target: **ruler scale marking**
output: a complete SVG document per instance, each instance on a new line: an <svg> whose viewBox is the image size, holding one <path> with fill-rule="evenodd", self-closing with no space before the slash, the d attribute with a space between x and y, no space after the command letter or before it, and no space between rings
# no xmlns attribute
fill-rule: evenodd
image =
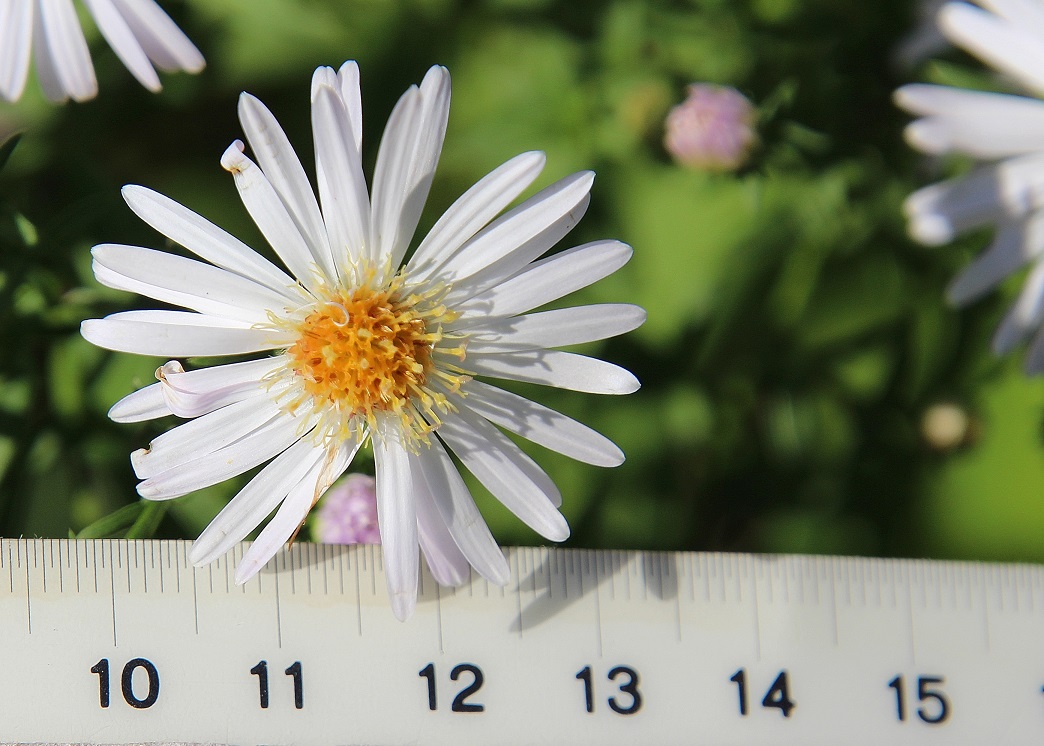
<svg viewBox="0 0 1044 746"><path fill-rule="evenodd" d="M1040 744L1044 739L1043 567L895 560L541 549L508 550L512 581L498 594L473 574L466 592L439 588L425 569L416 615L404 625L395 621L387 604L379 548L294 546L295 557L279 556L244 587L229 583L244 552L240 546L221 559L226 584L197 587L197 571L187 563L187 543L41 540L6 540L0 558L9 564L9 594L0 598L0 644L11 671L47 669L47 676L0 678L0 742L29 743L359 744L560 743L620 745L633 743L798 744ZM259 707L258 678L246 669L267 660L271 706ZM418 671L431 663L438 701L431 710ZM96 573L95 594L72 581L85 571ZM357 636L345 635L354 602ZM108 677L108 706L98 700L103 677ZM741 714L737 697L745 688L748 710ZM108 563L109 589L97 576ZM320 563L324 582L310 581ZM380 623L363 626L364 613Z"/></svg>

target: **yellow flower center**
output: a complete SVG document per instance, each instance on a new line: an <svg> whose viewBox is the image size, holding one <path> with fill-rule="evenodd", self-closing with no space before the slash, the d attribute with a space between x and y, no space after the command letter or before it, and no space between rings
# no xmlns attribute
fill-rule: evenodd
<svg viewBox="0 0 1044 746"><path fill-rule="evenodd" d="M312 306L304 318L290 324L297 341L286 350L293 379L291 412L303 407L320 418L319 435L361 435L364 423L373 427L381 414L391 414L400 420L408 443L428 442L428 434L440 422L436 409L445 412L454 409L444 395L430 386L436 379L452 392L467 378L465 372L451 363L436 364L436 356L450 355L463 360L464 345L445 346L442 325L457 317L438 301L439 292L411 293L404 289L402 275L397 275L383 287L372 287L368 282L350 291L335 290Z"/></svg>

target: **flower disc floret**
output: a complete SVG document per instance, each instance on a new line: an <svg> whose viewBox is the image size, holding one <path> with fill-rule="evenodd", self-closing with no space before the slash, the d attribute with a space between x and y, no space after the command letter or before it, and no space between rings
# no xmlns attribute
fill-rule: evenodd
<svg viewBox="0 0 1044 746"><path fill-rule="evenodd" d="M436 354L464 358L464 347L457 337L444 334L443 327L455 318L438 299L436 290L423 293L407 291L401 272L385 285L373 285L374 272L369 272L369 281L351 290L333 291L297 315L297 321L275 321L275 327L290 331L297 339L287 350L288 367L282 373L292 379L290 409L295 412L303 406L324 418L328 426L317 428L324 436L344 437L361 431L365 424L373 429L382 412L397 416L411 445L428 441L428 434L439 420L436 410L447 411L452 409L444 394L429 385L437 379L456 392L463 379L457 366L436 366Z"/></svg>

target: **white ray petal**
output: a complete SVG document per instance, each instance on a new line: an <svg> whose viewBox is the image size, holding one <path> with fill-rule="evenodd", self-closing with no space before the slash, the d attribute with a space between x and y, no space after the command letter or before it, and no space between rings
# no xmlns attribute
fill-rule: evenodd
<svg viewBox="0 0 1044 746"><path fill-rule="evenodd" d="M171 240L181 245L212 264L253 280L279 293L288 300L300 302L303 296L295 280L255 251L228 233L172 199L144 187L130 185L123 188L122 195L133 212L146 223Z"/></svg>
<svg viewBox="0 0 1044 746"><path fill-rule="evenodd" d="M317 497L317 483L323 465L321 461L314 465L298 483L291 488L277 511L250 546L237 566L234 578L235 585L241 585L254 577L274 555L279 552L306 518Z"/></svg>
<svg viewBox="0 0 1044 746"><path fill-rule="evenodd" d="M287 363L284 355L231 364L212 366L186 372L178 361L170 361L159 368L156 373L167 408L171 413L184 418L198 417L219 408L252 396L261 389L272 394L281 389L281 385L265 380L269 375Z"/></svg>
<svg viewBox="0 0 1044 746"><path fill-rule="evenodd" d="M131 463L137 477L144 480L175 468L203 458L240 440L277 416L281 410L260 388L252 398L247 398L191 420L156 437L147 449L140 449L131 454Z"/></svg>
<svg viewBox="0 0 1044 746"><path fill-rule="evenodd" d="M0 6L0 98L13 102L20 98L24 90L28 75L33 35L34 0L8 0Z"/></svg>
<svg viewBox="0 0 1044 746"><path fill-rule="evenodd" d="M342 64L337 73L337 80L343 102L351 125L351 129L356 152L362 153L362 125L363 119L359 68L357 62L349 60Z"/></svg>
<svg viewBox="0 0 1044 746"><path fill-rule="evenodd" d="M519 155L505 163L484 177L453 203L439 219L422 241L410 261L410 275L423 280L447 260L483 227L492 220L534 181L541 172L546 162L545 154L536 150Z"/></svg>
<svg viewBox="0 0 1044 746"><path fill-rule="evenodd" d="M192 73L200 72L205 66L205 60L197 48L154 0L113 0L143 49L156 65L167 71L182 70Z"/></svg>
<svg viewBox="0 0 1044 746"><path fill-rule="evenodd" d="M93 267L97 280L107 286L128 291L210 315L221 316L253 324L262 324L268 321L268 312L285 310L286 299L273 291L244 277L214 266L165 252L138 247L113 244L103 244L92 248Z"/></svg>
<svg viewBox="0 0 1044 746"><path fill-rule="evenodd" d="M958 234L1003 218L1019 218L1044 207L1044 154L1035 154L981 167L961 178L942 182L920 189L909 196L904 204L904 210L910 221L910 233L917 240L930 246L950 242Z"/></svg>
<svg viewBox="0 0 1044 746"><path fill-rule="evenodd" d="M434 438L429 448L421 449L415 458L435 509L441 517L454 541L467 560L486 579L499 585L506 584L510 576L510 571L503 553L490 532L465 483L440 442Z"/></svg>
<svg viewBox="0 0 1044 746"><path fill-rule="evenodd" d="M479 375L539 384L588 393L607 394L628 394L640 389L640 384L630 372L620 367L602 360L572 353L553 350L542 350L515 353L481 354L468 354L466 363L469 370Z"/></svg>
<svg viewBox="0 0 1044 746"><path fill-rule="evenodd" d="M378 431L372 438L376 473L378 517L389 596L393 612L400 621L407 619L415 608L419 574L419 543L415 502L413 498L414 478L411 469L409 454L402 442L398 422L378 419Z"/></svg>
<svg viewBox="0 0 1044 746"><path fill-rule="evenodd" d="M555 222L534 238L520 245L502 258L492 263L466 279L459 281L444 299L446 303L454 306L461 301L484 292L515 275L545 253L574 228L586 211L590 202L590 196L586 195L572 211Z"/></svg>
<svg viewBox="0 0 1044 746"><path fill-rule="evenodd" d="M221 159L221 166L234 175L236 186L245 207L260 230L290 272L311 291L323 283L321 268L312 256L306 241L281 198L260 168L244 155L244 143L236 139L226 150Z"/></svg>
<svg viewBox="0 0 1044 746"><path fill-rule="evenodd" d="M335 89L321 84L314 92L311 112L319 194L332 252L339 269L346 270L348 265L369 257L370 205L359 152L355 148L351 125L344 103Z"/></svg>
<svg viewBox="0 0 1044 746"><path fill-rule="evenodd" d="M912 85L899 90L896 97L901 106L926 116L908 125L905 131L907 142L915 148L930 154L961 152L983 159L994 159L1041 151L1044 147L1044 103L1036 99L1000 94L932 86Z"/></svg>
<svg viewBox="0 0 1044 746"><path fill-rule="evenodd" d="M554 410L515 394L472 379L461 388L465 396L463 405L496 424L533 442L574 459L597 466L614 467L623 463L625 459L623 452L609 439L585 425Z"/></svg>
<svg viewBox="0 0 1044 746"><path fill-rule="evenodd" d="M981 254L952 281L947 290L947 301L958 306L964 306L981 297L1023 266L1044 254L1044 216L1036 216L1025 222L1001 222L991 247Z"/></svg>
<svg viewBox="0 0 1044 746"><path fill-rule="evenodd" d="M156 383L137 390L120 400L109 409L108 417L115 422L124 423L142 422L166 416L172 414L167 404L160 384Z"/></svg>
<svg viewBox="0 0 1044 746"><path fill-rule="evenodd" d="M470 324L454 323L447 327L451 332L466 327L468 334L468 353L507 352L581 344L604 339L626 333L643 325L647 315L641 307L629 304L598 304L560 309L507 318L483 320L473 319Z"/></svg>
<svg viewBox="0 0 1044 746"><path fill-rule="evenodd" d="M627 263L633 253L631 247L619 241L606 240L593 242L572 248L531 264L510 278L454 306L454 310L460 313L462 319L491 316L508 316L527 311L558 299L608 276Z"/></svg>
<svg viewBox="0 0 1044 746"><path fill-rule="evenodd" d="M257 573L280 549L303 523L308 513L326 490L348 467L358 449L358 442L352 441L341 444L312 466L301 481L290 489L282 505L253 543L239 564L235 576L235 584L243 584Z"/></svg>
<svg viewBox="0 0 1044 746"><path fill-rule="evenodd" d="M33 61L35 65L37 78L45 96L49 100L56 103L64 103L70 98L63 86L48 47L48 41L39 9L33 14L33 37L31 45Z"/></svg>
<svg viewBox="0 0 1044 746"><path fill-rule="evenodd" d="M449 532L445 523L433 504L426 484L421 480L415 480L414 486L417 515L419 544L433 577L442 586L460 586L470 578L469 563Z"/></svg>
<svg viewBox="0 0 1044 746"><path fill-rule="evenodd" d="M452 283L473 276L515 253L529 255L530 261L551 247L578 222L586 208L594 176L592 172L580 172L565 178L546 188L499 218L482 230L450 257L435 275L440 279Z"/></svg>
<svg viewBox="0 0 1044 746"><path fill-rule="evenodd" d="M93 98L97 93L97 84L86 41L71 0L39 0L38 11L37 35L34 41L38 71L46 93L50 98L61 101L67 96L79 102ZM57 88L61 89L63 95L57 95ZM48 62L40 63L45 56Z"/></svg>
<svg viewBox="0 0 1044 746"><path fill-rule="evenodd" d="M427 73L419 89L413 96L415 104L406 100L410 92L403 96L403 111L397 106L390 118L380 144L374 176L372 238L377 264L383 266L386 261L393 267L399 266L417 227L441 153L449 114L451 91L449 72L443 67L433 66Z"/></svg>
<svg viewBox="0 0 1044 746"><path fill-rule="evenodd" d="M221 356L275 349L293 342L287 334L249 327L240 322L189 312L165 311L134 311L114 314L102 319L90 319L81 323L81 335L97 346L117 351L165 357Z"/></svg>
<svg viewBox="0 0 1044 746"><path fill-rule="evenodd" d="M466 408L461 408L458 412L445 416L437 432L438 437L453 451L469 471L506 507L528 526L550 540L562 541L569 537L568 524L557 508L561 503L561 494L548 475L528 456L491 424Z"/></svg>
<svg viewBox="0 0 1044 746"><path fill-rule="evenodd" d="M307 434L309 423L296 420L291 416L283 414L275 417L250 434L227 447L184 465L149 478L138 484L137 491L143 497L154 500L165 500L180 496L221 482L243 473L271 459Z"/></svg>
<svg viewBox="0 0 1044 746"><path fill-rule="evenodd" d="M963 2L946 4L941 10L938 16L939 27L952 42L975 55L991 66L1010 75L1035 92L1044 94L1044 47L1038 35L979 8Z"/></svg>
<svg viewBox="0 0 1044 746"><path fill-rule="evenodd" d="M110 46L127 68L142 85L153 92L158 92L162 87L159 78L146 53L136 38L132 30L112 0L84 0L96 22L100 31Z"/></svg>
<svg viewBox="0 0 1044 746"><path fill-rule="evenodd" d="M1040 328L1044 317L1044 264L1038 264L1029 274L1018 298L996 331L993 340L993 348L997 355L1006 354L1033 332Z"/></svg>
<svg viewBox="0 0 1044 746"><path fill-rule="evenodd" d="M1035 0L976 0L976 2L984 8L990 10L1006 19L1016 26L1020 26L1044 36L1044 8Z"/></svg>
<svg viewBox="0 0 1044 746"><path fill-rule="evenodd" d="M188 559L196 566L204 565L223 555L236 544L246 538L283 500L295 486L299 484L312 469L320 465L327 457L327 447L315 444L310 438L303 438L286 449L260 471L215 517L192 545Z"/></svg>
<svg viewBox="0 0 1044 746"><path fill-rule="evenodd" d="M239 100L238 113L246 136L263 172L282 199L301 234L305 239L313 257L323 269L328 278L337 279L337 274L324 222L316 198L300 160L276 118L266 106L254 96L243 92Z"/></svg>

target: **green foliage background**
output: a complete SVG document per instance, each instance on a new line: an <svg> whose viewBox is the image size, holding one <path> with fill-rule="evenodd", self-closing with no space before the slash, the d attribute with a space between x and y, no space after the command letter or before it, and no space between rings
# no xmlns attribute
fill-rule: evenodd
<svg viewBox="0 0 1044 746"><path fill-rule="evenodd" d="M896 66L894 50L913 25L915 5L899 0L171 0L163 4L203 51L209 66L201 76L167 75L157 97L139 88L85 18L102 93L91 103L53 107L43 101L34 81L18 105L0 105L0 140L24 132L0 176L0 534L55 536L81 531L147 534L194 537L242 482L228 483L170 503L169 511L139 511L128 456L170 424L113 425L104 413L119 397L151 381L159 360L104 353L78 337L79 320L152 302L100 287L91 277L89 248L102 241L163 247L163 239L137 220L119 198L120 185L139 182L175 198L260 249L264 244L217 159L237 136L236 97L242 89L256 94L275 112L307 165L312 162L307 91L312 68L358 58L362 68L366 157L371 166L382 125L396 98L433 63L447 64L454 78L454 99L447 142L422 229L479 177L524 149L546 150L549 164L536 189L582 167L598 171L590 213L562 247L611 236L632 244L636 255L625 269L569 302L634 301L649 309L645 327L593 350L635 371L645 387L626 399L540 391L536 397L589 423L620 443L629 458L609 472L531 449L563 489L573 546L831 553L1044 560L1044 458L1040 427L1044 388L1020 374L1019 360L996 361L988 352L989 335L1018 282L969 310L957 312L943 303L944 285L988 239L983 234L942 249L924 249L907 240L899 205L912 189L968 164L927 162L901 143L902 116L890 102L891 90L909 79L988 83L978 63L953 51L913 69ZM693 80L735 85L758 105L761 146L743 173L710 176L673 165L661 146L663 117ZM973 425L960 446L932 449L921 434L925 410L943 401L966 409ZM479 501L501 543L531 543L540 540L479 490Z"/></svg>

